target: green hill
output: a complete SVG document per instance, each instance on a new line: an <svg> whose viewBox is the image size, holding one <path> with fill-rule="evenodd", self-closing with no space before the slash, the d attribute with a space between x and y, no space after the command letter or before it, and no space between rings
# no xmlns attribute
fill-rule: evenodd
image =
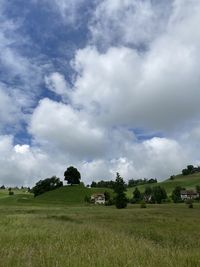
<svg viewBox="0 0 200 267"><path fill-rule="evenodd" d="M74 205L75 204L83 204L85 201L85 196L89 196L90 197L93 193L109 191L112 195L112 190L104 188L89 188L79 185L75 185L71 186L65 186L52 191L50 191L40 195L33 199L33 203L38 203L36 202L43 203L49 203L66 204L70 205L70 204Z"/></svg>
<svg viewBox="0 0 200 267"><path fill-rule="evenodd" d="M200 185L200 173L193 173L195 174L187 175L186 176L180 175L174 176L174 179L172 180L168 179L164 181L157 183L141 185L137 186L138 189L142 192L144 192L146 186L150 186L152 187L158 185L159 185L165 188L166 192L170 195L175 187L178 186L180 186L187 189L195 189L196 185ZM131 188L130 187L127 191L127 195L130 199L131 198L135 187Z"/></svg>
<svg viewBox="0 0 200 267"><path fill-rule="evenodd" d="M93 193L109 191L112 195L113 193L114 192L110 189L102 188L89 188L79 185L75 185L71 186L65 186L45 193L38 196L34 198L33 194L27 193L20 191L11 196L8 195L8 192L2 192L2 197L0 193L0 205L3 204L8 204L12 205L17 204L33 204L31 205L38 204L59 204L76 205L84 204L85 202L85 196L89 196L90 197Z"/></svg>

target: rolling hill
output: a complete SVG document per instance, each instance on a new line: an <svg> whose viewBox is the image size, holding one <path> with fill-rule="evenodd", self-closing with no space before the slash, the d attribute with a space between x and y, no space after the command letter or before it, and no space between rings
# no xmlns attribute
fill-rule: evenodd
<svg viewBox="0 0 200 267"><path fill-rule="evenodd" d="M196 185L200 185L200 173L193 173L195 174L187 175L186 176L180 175L174 176L174 179L172 180L168 179L164 181L157 183L141 185L137 186L138 189L142 192L144 192L146 186L150 186L152 187L158 185L164 187L168 195L170 195L175 187L178 186L180 186L187 189L195 189ZM130 199L131 198L135 187L127 189L127 194Z"/></svg>
<svg viewBox="0 0 200 267"><path fill-rule="evenodd" d="M38 204L58 204L77 205L84 204L85 202L85 196L91 196L93 193L109 191L112 195L113 193L114 192L110 189L102 188L89 188L80 185L76 185L72 186L64 186L60 188L47 192L38 196L34 198L33 194L27 193L23 193L22 191L16 192L13 196L9 196L7 191L2 193L2 197L0 197L0 205L3 204L14 204L18 203L27 204L33 204L31 205Z"/></svg>

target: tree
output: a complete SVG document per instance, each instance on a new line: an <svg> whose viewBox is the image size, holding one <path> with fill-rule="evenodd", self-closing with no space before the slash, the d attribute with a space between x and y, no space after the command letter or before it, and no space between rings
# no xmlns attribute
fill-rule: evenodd
<svg viewBox="0 0 200 267"><path fill-rule="evenodd" d="M160 186L155 186L154 188L153 186L152 193L152 197L153 201L154 201L159 204L161 204L162 200L166 199L167 197L167 195L165 189Z"/></svg>
<svg viewBox="0 0 200 267"><path fill-rule="evenodd" d="M172 192L172 199L174 203L182 202L181 201L181 190L183 190L183 188L179 186L176 186Z"/></svg>
<svg viewBox="0 0 200 267"><path fill-rule="evenodd" d="M188 165L187 168L191 174L192 170L193 172L194 166L193 165Z"/></svg>
<svg viewBox="0 0 200 267"><path fill-rule="evenodd" d="M80 184L80 181L81 177L80 173L75 167L71 166L69 167L68 167L66 171L64 173L65 181L66 179L67 183L72 185L73 184Z"/></svg>
<svg viewBox="0 0 200 267"><path fill-rule="evenodd" d="M115 183L114 190L116 194L115 204L118 209L125 208L127 205L128 200L127 199L125 193L126 189L125 182L124 182L122 177L117 172Z"/></svg>
<svg viewBox="0 0 200 267"><path fill-rule="evenodd" d="M183 176L188 175L190 174L190 171L187 169L183 169L182 171L182 175L185 175Z"/></svg>
<svg viewBox="0 0 200 267"><path fill-rule="evenodd" d="M145 187L144 196L144 201L149 202L151 201L152 195L152 188L150 186L146 186L148 187Z"/></svg>
<svg viewBox="0 0 200 267"><path fill-rule="evenodd" d="M142 197L141 193L137 187L136 187L134 191L133 192L133 198L134 202L137 202L141 200L142 198Z"/></svg>
<svg viewBox="0 0 200 267"><path fill-rule="evenodd" d="M54 177L43 179L45 180L41 180L38 182L36 184L32 189L31 191L34 195L35 197L48 191L50 191L63 186L63 182L61 181L60 180L60 179L55 176L52 176Z"/></svg>

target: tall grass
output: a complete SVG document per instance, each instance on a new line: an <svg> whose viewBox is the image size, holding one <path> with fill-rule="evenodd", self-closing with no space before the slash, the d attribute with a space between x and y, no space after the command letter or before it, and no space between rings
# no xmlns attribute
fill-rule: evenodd
<svg viewBox="0 0 200 267"><path fill-rule="evenodd" d="M174 267L178 266L183 267L200 267L200 206L196 204L193 210L189 209L184 205L172 205L154 205L150 206L146 209L142 209L137 205L131 206L127 209L123 210L118 210L113 207L65 207L53 206L49 207L45 206L29 207L0 205L0 266L5 267L83 267L141 267L145 266L152 267Z"/></svg>

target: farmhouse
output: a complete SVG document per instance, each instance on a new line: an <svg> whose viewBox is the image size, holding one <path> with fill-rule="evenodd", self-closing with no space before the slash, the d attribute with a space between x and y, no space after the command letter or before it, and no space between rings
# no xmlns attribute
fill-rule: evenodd
<svg viewBox="0 0 200 267"><path fill-rule="evenodd" d="M182 190L181 193L181 198L182 200L195 199L199 197L199 193L192 190Z"/></svg>
<svg viewBox="0 0 200 267"><path fill-rule="evenodd" d="M92 195L91 198L91 202L97 204L105 204L105 197L104 193L96 193Z"/></svg>

